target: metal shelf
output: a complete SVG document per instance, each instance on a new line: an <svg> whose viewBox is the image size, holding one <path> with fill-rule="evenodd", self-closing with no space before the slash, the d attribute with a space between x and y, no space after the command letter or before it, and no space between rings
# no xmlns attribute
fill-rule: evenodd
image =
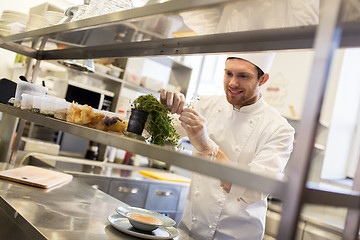
<svg viewBox="0 0 360 240"><path fill-rule="evenodd" d="M34 30L9 36L0 38L0 45L7 42L13 42L32 41L44 36L55 35L62 32L74 32L82 30L89 30L99 28L104 28L114 26L112 25L130 20L145 18L151 16L162 16L174 14L177 14L184 11L217 6L227 3L233 2L236 0L187 0L185 1L169 1L162 3L148 5L143 7L130 9L104 15L94 17L48 27Z"/></svg>
<svg viewBox="0 0 360 240"><path fill-rule="evenodd" d="M178 151L156 145L150 144L118 134L106 132L84 126L73 124L26 110L22 110L5 104L0 104L0 112L6 113L37 124L43 126L62 131L89 139L100 143L118 148L155 159L190 170L238 184L244 187L260 191L266 192L281 199L284 197L284 185L286 183L278 178L271 176L260 175L250 171L247 167L239 168L234 168L229 165L215 163L205 159L188 155ZM305 202L313 204L319 204L352 208L360 208L360 196L359 192L338 188L321 185L317 186L313 184L309 184L306 189L305 194Z"/></svg>
<svg viewBox="0 0 360 240"><path fill-rule="evenodd" d="M226 33L209 35L167 39L139 42L118 43L98 46L92 46L76 47L59 50L36 50L10 41L9 37L3 38L0 47L34 58L41 60L70 59L84 59L105 58L124 57L147 56L167 56L217 53L240 52L274 50L309 49L313 49L316 26L306 26L302 27L285 28ZM349 22L344 25L342 38L339 47L360 47L360 26L359 22Z"/></svg>
<svg viewBox="0 0 360 240"><path fill-rule="evenodd" d="M234 168L228 165L220 164L201 158L192 156L164 147L148 143L118 134L102 131L79 125L73 124L26 110L22 110L5 104L0 104L0 112L12 115L25 120L33 122L39 125L62 131L107 145L111 146L135 153L165 162L171 165L175 165L187 169L218 178L260 191L268 192L275 196L282 196L284 187L282 181L276 178L268 176L264 176L251 172L246 168Z"/></svg>
<svg viewBox="0 0 360 240"><path fill-rule="evenodd" d="M69 59L87 59L121 57L148 56L165 56L218 53L276 50L303 49L313 49L317 26L307 26L249 31L243 32L236 32L177 38L172 38L148 41L115 43L92 46L75 46L70 48L58 50L37 50L20 44L25 40L31 40L40 39L46 36L50 42L53 37L66 33L83 30L88 30L120 24L122 20L127 20L131 18L150 16L158 14L162 15L170 13L176 13L199 6L203 6L228 2L229 1L210 1L206 4L201 1L189 1L189 7L179 6L176 1L170 1L160 5L156 9L157 4L110 14L53 26L0 38L0 47L40 60ZM342 28L342 36L339 47L360 47L360 26L359 22L344 22Z"/></svg>
<svg viewBox="0 0 360 240"><path fill-rule="evenodd" d="M315 204L326 205L331 206L342 207L358 209L360 208L360 192L344 188L336 187L332 185L327 184L323 184L308 182L304 194L304 203Z"/></svg>

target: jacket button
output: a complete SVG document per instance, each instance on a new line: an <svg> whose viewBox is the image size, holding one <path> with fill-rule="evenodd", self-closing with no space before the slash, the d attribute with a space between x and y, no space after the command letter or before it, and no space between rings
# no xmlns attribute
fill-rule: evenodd
<svg viewBox="0 0 360 240"><path fill-rule="evenodd" d="M195 222L197 220L196 217L193 217L192 220L193 221Z"/></svg>
<svg viewBox="0 0 360 240"><path fill-rule="evenodd" d="M212 229L214 227L211 225L209 225L209 229Z"/></svg>
<svg viewBox="0 0 360 240"><path fill-rule="evenodd" d="M196 196L199 195L199 191L195 191L195 194Z"/></svg>

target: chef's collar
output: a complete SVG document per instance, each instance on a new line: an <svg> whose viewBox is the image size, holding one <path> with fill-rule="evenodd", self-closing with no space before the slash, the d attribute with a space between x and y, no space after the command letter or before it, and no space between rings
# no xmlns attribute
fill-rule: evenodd
<svg viewBox="0 0 360 240"><path fill-rule="evenodd" d="M232 105L233 110L234 110L238 112L245 113L249 113L253 112L261 107L261 106L263 102L263 97L261 96L259 100L253 104L241 107L242 108L238 109L233 106Z"/></svg>

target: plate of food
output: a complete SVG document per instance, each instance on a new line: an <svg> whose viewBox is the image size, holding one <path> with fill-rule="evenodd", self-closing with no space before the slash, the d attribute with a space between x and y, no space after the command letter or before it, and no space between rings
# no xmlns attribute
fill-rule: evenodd
<svg viewBox="0 0 360 240"><path fill-rule="evenodd" d="M117 213L128 219L131 225L135 228L145 231L152 231L158 228L159 227L171 227L175 225L176 223L174 220L168 217L157 212L151 211L146 209L134 207L127 207L121 206L116 209Z"/></svg>
<svg viewBox="0 0 360 240"><path fill-rule="evenodd" d="M172 227L165 227L161 226L152 231L144 231L136 228L132 226L127 218L119 214L113 214L109 216L108 215L108 220L114 228L126 234L137 237L145 239L161 239L163 240L168 239L172 239L178 236L179 232L176 228Z"/></svg>

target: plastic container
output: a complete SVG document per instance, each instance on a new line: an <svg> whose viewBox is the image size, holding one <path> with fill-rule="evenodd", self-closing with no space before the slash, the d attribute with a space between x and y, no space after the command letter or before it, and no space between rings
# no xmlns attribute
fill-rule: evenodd
<svg viewBox="0 0 360 240"><path fill-rule="evenodd" d="M142 77L141 80L141 85L144 87L153 91L159 92L160 91L164 88L164 83L158 80L152 78L146 77Z"/></svg>
<svg viewBox="0 0 360 240"><path fill-rule="evenodd" d="M22 99L20 108L24 110L32 110L33 106L33 99L34 95L28 94L26 93L24 93L21 95Z"/></svg>
<svg viewBox="0 0 360 240"><path fill-rule="evenodd" d="M37 95L33 96L33 104L32 111L38 113L40 113L41 108L42 98L46 96L44 95Z"/></svg>
<svg viewBox="0 0 360 240"><path fill-rule="evenodd" d="M53 143L43 141L35 139L26 138L22 138L25 144L24 147L24 151L31 152L44 153L54 155L58 155L60 150L60 145Z"/></svg>
<svg viewBox="0 0 360 240"><path fill-rule="evenodd" d="M40 113L44 115L54 117L55 112L57 104L57 102L62 101L62 99L52 96L44 96L41 100L41 106Z"/></svg>
<svg viewBox="0 0 360 240"><path fill-rule="evenodd" d="M56 105L54 115L55 118L66 121L68 113L69 113L69 108L71 107L71 103L66 101L65 99L56 99Z"/></svg>
<svg viewBox="0 0 360 240"><path fill-rule="evenodd" d="M110 67L100 64L96 63L94 64L95 68L95 71L99 73L106 74L111 70Z"/></svg>
<svg viewBox="0 0 360 240"><path fill-rule="evenodd" d="M111 69L108 72L109 75L113 76L118 78L120 75L120 73L124 71L124 70L120 68L113 65L106 65Z"/></svg>
<svg viewBox="0 0 360 240"><path fill-rule="evenodd" d="M124 131L123 127L126 125L123 125L123 120L124 120L126 116L124 114L120 114L112 112L106 111L102 111L103 114L105 114L104 122L105 126L104 130L107 131L123 133Z"/></svg>
<svg viewBox="0 0 360 240"><path fill-rule="evenodd" d="M22 95L24 93L35 95L40 94L44 95L47 93L48 89L45 87L31 83L20 80L18 80L16 89L15 96L14 106L17 107L21 107Z"/></svg>

